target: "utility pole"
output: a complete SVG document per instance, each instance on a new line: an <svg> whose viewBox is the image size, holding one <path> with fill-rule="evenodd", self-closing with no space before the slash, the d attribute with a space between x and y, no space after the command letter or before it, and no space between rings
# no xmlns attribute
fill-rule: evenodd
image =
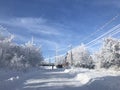
<svg viewBox="0 0 120 90"><path fill-rule="evenodd" d="M31 43L33 46L34 43L34 39L32 35Z"/></svg>
<svg viewBox="0 0 120 90"><path fill-rule="evenodd" d="M71 67L73 64L73 58L72 49L72 45L70 46L71 52Z"/></svg>
<svg viewBox="0 0 120 90"><path fill-rule="evenodd" d="M55 62L57 62L57 51L58 53L57 49L57 45L56 44L55 55Z"/></svg>
<svg viewBox="0 0 120 90"><path fill-rule="evenodd" d="M48 55L49 62L49 66L50 66L51 60L49 56Z"/></svg>

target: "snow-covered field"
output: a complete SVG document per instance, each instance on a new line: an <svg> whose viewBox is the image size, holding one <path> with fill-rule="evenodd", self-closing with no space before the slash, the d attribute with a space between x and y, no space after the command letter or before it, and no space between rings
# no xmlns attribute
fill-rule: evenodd
<svg viewBox="0 0 120 90"><path fill-rule="evenodd" d="M28 72L24 73L9 71L0 70L0 90L120 90L120 71L106 70L92 70L76 68L72 68L74 69L65 69L67 70L59 69L53 69L55 70L47 69L35 69L31 70Z"/></svg>

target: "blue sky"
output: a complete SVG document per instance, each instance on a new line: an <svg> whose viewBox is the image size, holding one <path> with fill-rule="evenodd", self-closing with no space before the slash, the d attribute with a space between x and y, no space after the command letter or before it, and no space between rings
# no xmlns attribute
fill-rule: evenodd
<svg viewBox="0 0 120 90"><path fill-rule="evenodd" d="M34 41L38 46L42 46L42 51L45 57L50 55L50 57L55 55L55 48L61 49L61 51L59 51L59 55L61 53L65 53L65 51L69 50L69 45L71 45L74 47L79 45L82 43L89 43L89 42L103 34L113 27L120 23L120 17L117 17L117 19L107 25L102 29L98 30L108 22L115 16L119 14L120 14L120 0L0 0L0 25L1 25L6 28L11 33L15 35L15 42L22 44L26 42L31 39L32 35L34 37ZM97 34L92 35L96 30L100 31L96 33Z"/></svg>

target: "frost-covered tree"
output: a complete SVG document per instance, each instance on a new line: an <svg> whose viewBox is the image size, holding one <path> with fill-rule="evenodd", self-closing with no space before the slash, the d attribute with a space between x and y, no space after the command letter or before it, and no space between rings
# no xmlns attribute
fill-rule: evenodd
<svg viewBox="0 0 120 90"><path fill-rule="evenodd" d="M24 45L18 45L13 42L14 35L13 37L13 35L5 36L4 35L0 33L0 68L6 68L19 69L19 70L30 67L35 67L39 65L39 63L43 61L43 57L42 55L41 48L39 48L33 43L33 39L32 41L27 43Z"/></svg>
<svg viewBox="0 0 120 90"><path fill-rule="evenodd" d="M8 36L10 37L2 37L2 39L0 39L0 66L9 66L10 62L10 60L11 60L13 55L11 54L13 54L11 48L12 50L13 45L14 46L12 42L11 43L12 39L11 37L13 36Z"/></svg>
<svg viewBox="0 0 120 90"><path fill-rule="evenodd" d="M15 54L11 60L10 64L11 68L15 69L20 70L24 69L24 64L22 62L24 58L21 54L20 58L15 52Z"/></svg>
<svg viewBox="0 0 120 90"><path fill-rule="evenodd" d="M56 67L58 65L63 65L65 62L65 56L64 55L60 55L55 57L56 61L55 59L55 63Z"/></svg>
<svg viewBox="0 0 120 90"><path fill-rule="evenodd" d="M34 42L29 42L24 45L26 46L23 46L24 50L25 50L24 55L25 53L24 57L28 60L26 62L31 66L38 66L39 65L42 60L43 62L43 56L42 55L41 48L35 47L36 46L32 43Z"/></svg>
<svg viewBox="0 0 120 90"><path fill-rule="evenodd" d="M72 65L78 67L92 68L93 68L93 61L91 55L90 57L90 53L84 44L81 44L80 46L73 49L69 51L66 58L66 62L67 62Z"/></svg>
<svg viewBox="0 0 120 90"><path fill-rule="evenodd" d="M100 51L95 55L97 60L98 60L97 66L99 66L101 68L109 68L114 67L119 68L120 66L120 40L119 39L115 39L115 38L110 37L105 39L104 38L104 42L102 47Z"/></svg>

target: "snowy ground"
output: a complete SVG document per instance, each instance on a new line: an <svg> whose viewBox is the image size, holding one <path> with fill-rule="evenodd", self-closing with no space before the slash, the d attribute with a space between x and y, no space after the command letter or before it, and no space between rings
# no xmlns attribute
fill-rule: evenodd
<svg viewBox="0 0 120 90"><path fill-rule="evenodd" d="M67 70L59 69L53 69L55 70L47 69L41 69L43 70L34 69L36 70L32 70L26 73L14 72L0 70L0 90L120 90L120 72L111 70L97 70L79 69L65 69Z"/></svg>

